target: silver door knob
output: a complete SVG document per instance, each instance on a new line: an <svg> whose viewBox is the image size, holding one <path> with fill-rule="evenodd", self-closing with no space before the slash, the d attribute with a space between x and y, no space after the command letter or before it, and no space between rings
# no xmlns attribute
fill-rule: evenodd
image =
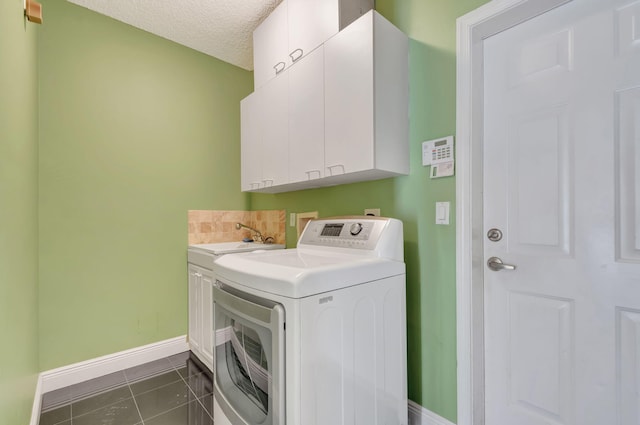
<svg viewBox="0 0 640 425"><path fill-rule="evenodd" d="M503 263L503 262L500 258L496 257L492 257L488 259L487 264L489 268L493 271L510 270L515 270L516 266L515 265L507 264Z"/></svg>

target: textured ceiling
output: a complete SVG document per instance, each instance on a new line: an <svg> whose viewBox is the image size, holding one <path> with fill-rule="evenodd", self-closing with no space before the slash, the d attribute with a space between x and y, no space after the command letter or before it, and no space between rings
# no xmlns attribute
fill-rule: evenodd
<svg viewBox="0 0 640 425"><path fill-rule="evenodd" d="M67 0L73 3L113 18L162 37L173 41L248 70L253 70L252 34L255 27L283 0Z"/></svg>

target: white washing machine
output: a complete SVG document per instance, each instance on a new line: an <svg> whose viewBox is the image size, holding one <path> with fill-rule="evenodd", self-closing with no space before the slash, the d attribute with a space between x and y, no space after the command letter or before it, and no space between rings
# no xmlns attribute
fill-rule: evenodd
<svg viewBox="0 0 640 425"><path fill-rule="evenodd" d="M346 217L310 221L299 239L297 249L226 255L215 262L214 269L217 281L214 285L214 418L216 425L338 425L407 424L405 265L403 259L402 223L395 219L375 217Z"/></svg>
<svg viewBox="0 0 640 425"><path fill-rule="evenodd" d="M223 242L221 243L197 244L190 245L187 252L188 266L189 301L188 336L190 349L209 369L213 371L213 353L212 328L213 324L212 299L212 288L215 278L213 271L213 265L215 260L226 254L259 250L285 249L285 245L273 244L234 242Z"/></svg>

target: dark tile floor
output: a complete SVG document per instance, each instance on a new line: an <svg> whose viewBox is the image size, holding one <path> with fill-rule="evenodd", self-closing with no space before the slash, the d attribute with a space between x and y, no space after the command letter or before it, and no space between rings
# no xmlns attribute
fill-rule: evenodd
<svg viewBox="0 0 640 425"><path fill-rule="evenodd" d="M212 374L189 352L183 353L44 394L39 425L213 425L212 414Z"/></svg>

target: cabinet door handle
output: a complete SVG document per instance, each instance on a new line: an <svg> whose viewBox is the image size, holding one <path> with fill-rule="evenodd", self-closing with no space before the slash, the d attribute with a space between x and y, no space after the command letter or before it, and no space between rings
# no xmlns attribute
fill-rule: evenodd
<svg viewBox="0 0 640 425"><path fill-rule="evenodd" d="M335 168L341 167L341 173L336 173L335 175L341 174L345 174L345 168L343 164L334 164L336 165L331 165L327 166L328 171L329 169L329 173L332 177L334 175L333 170Z"/></svg>
<svg viewBox="0 0 640 425"><path fill-rule="evenodd" d="M285 69L286 65L286 63L284 62L280 62L273 66L275 70L276 75L280 73Z"/></svg>
<svg viewBox="0 0 640 425"><path fill-rule="evenodd" d="M273 186L273 180L271 179L265 179L264 181L263 179L264 187L269 187Z"/></svg>
<svg viewBox="0 0 640 425"><path fill-rule="evenodd" d="M259 189L260 187L260 182L252 182L254 183L250 183L251 190L252 189Z"/></svg>
<svg viewBox="0 0 640 425"><path fill-rule="evenodd" d="M307 178L308 180L317 179L321 178L321 174L320 170L310 170L304 172L307 174ZM312 177L311 175L315 173L317 173L317 177Z"/></svg>
<svg viewBox="0 0 640 425"><path fill-rule="evenodd" d="M300 59L303 55L304 54L303 49L299 48L293 50L289 55L294 63L295 62Z"/></svg>

